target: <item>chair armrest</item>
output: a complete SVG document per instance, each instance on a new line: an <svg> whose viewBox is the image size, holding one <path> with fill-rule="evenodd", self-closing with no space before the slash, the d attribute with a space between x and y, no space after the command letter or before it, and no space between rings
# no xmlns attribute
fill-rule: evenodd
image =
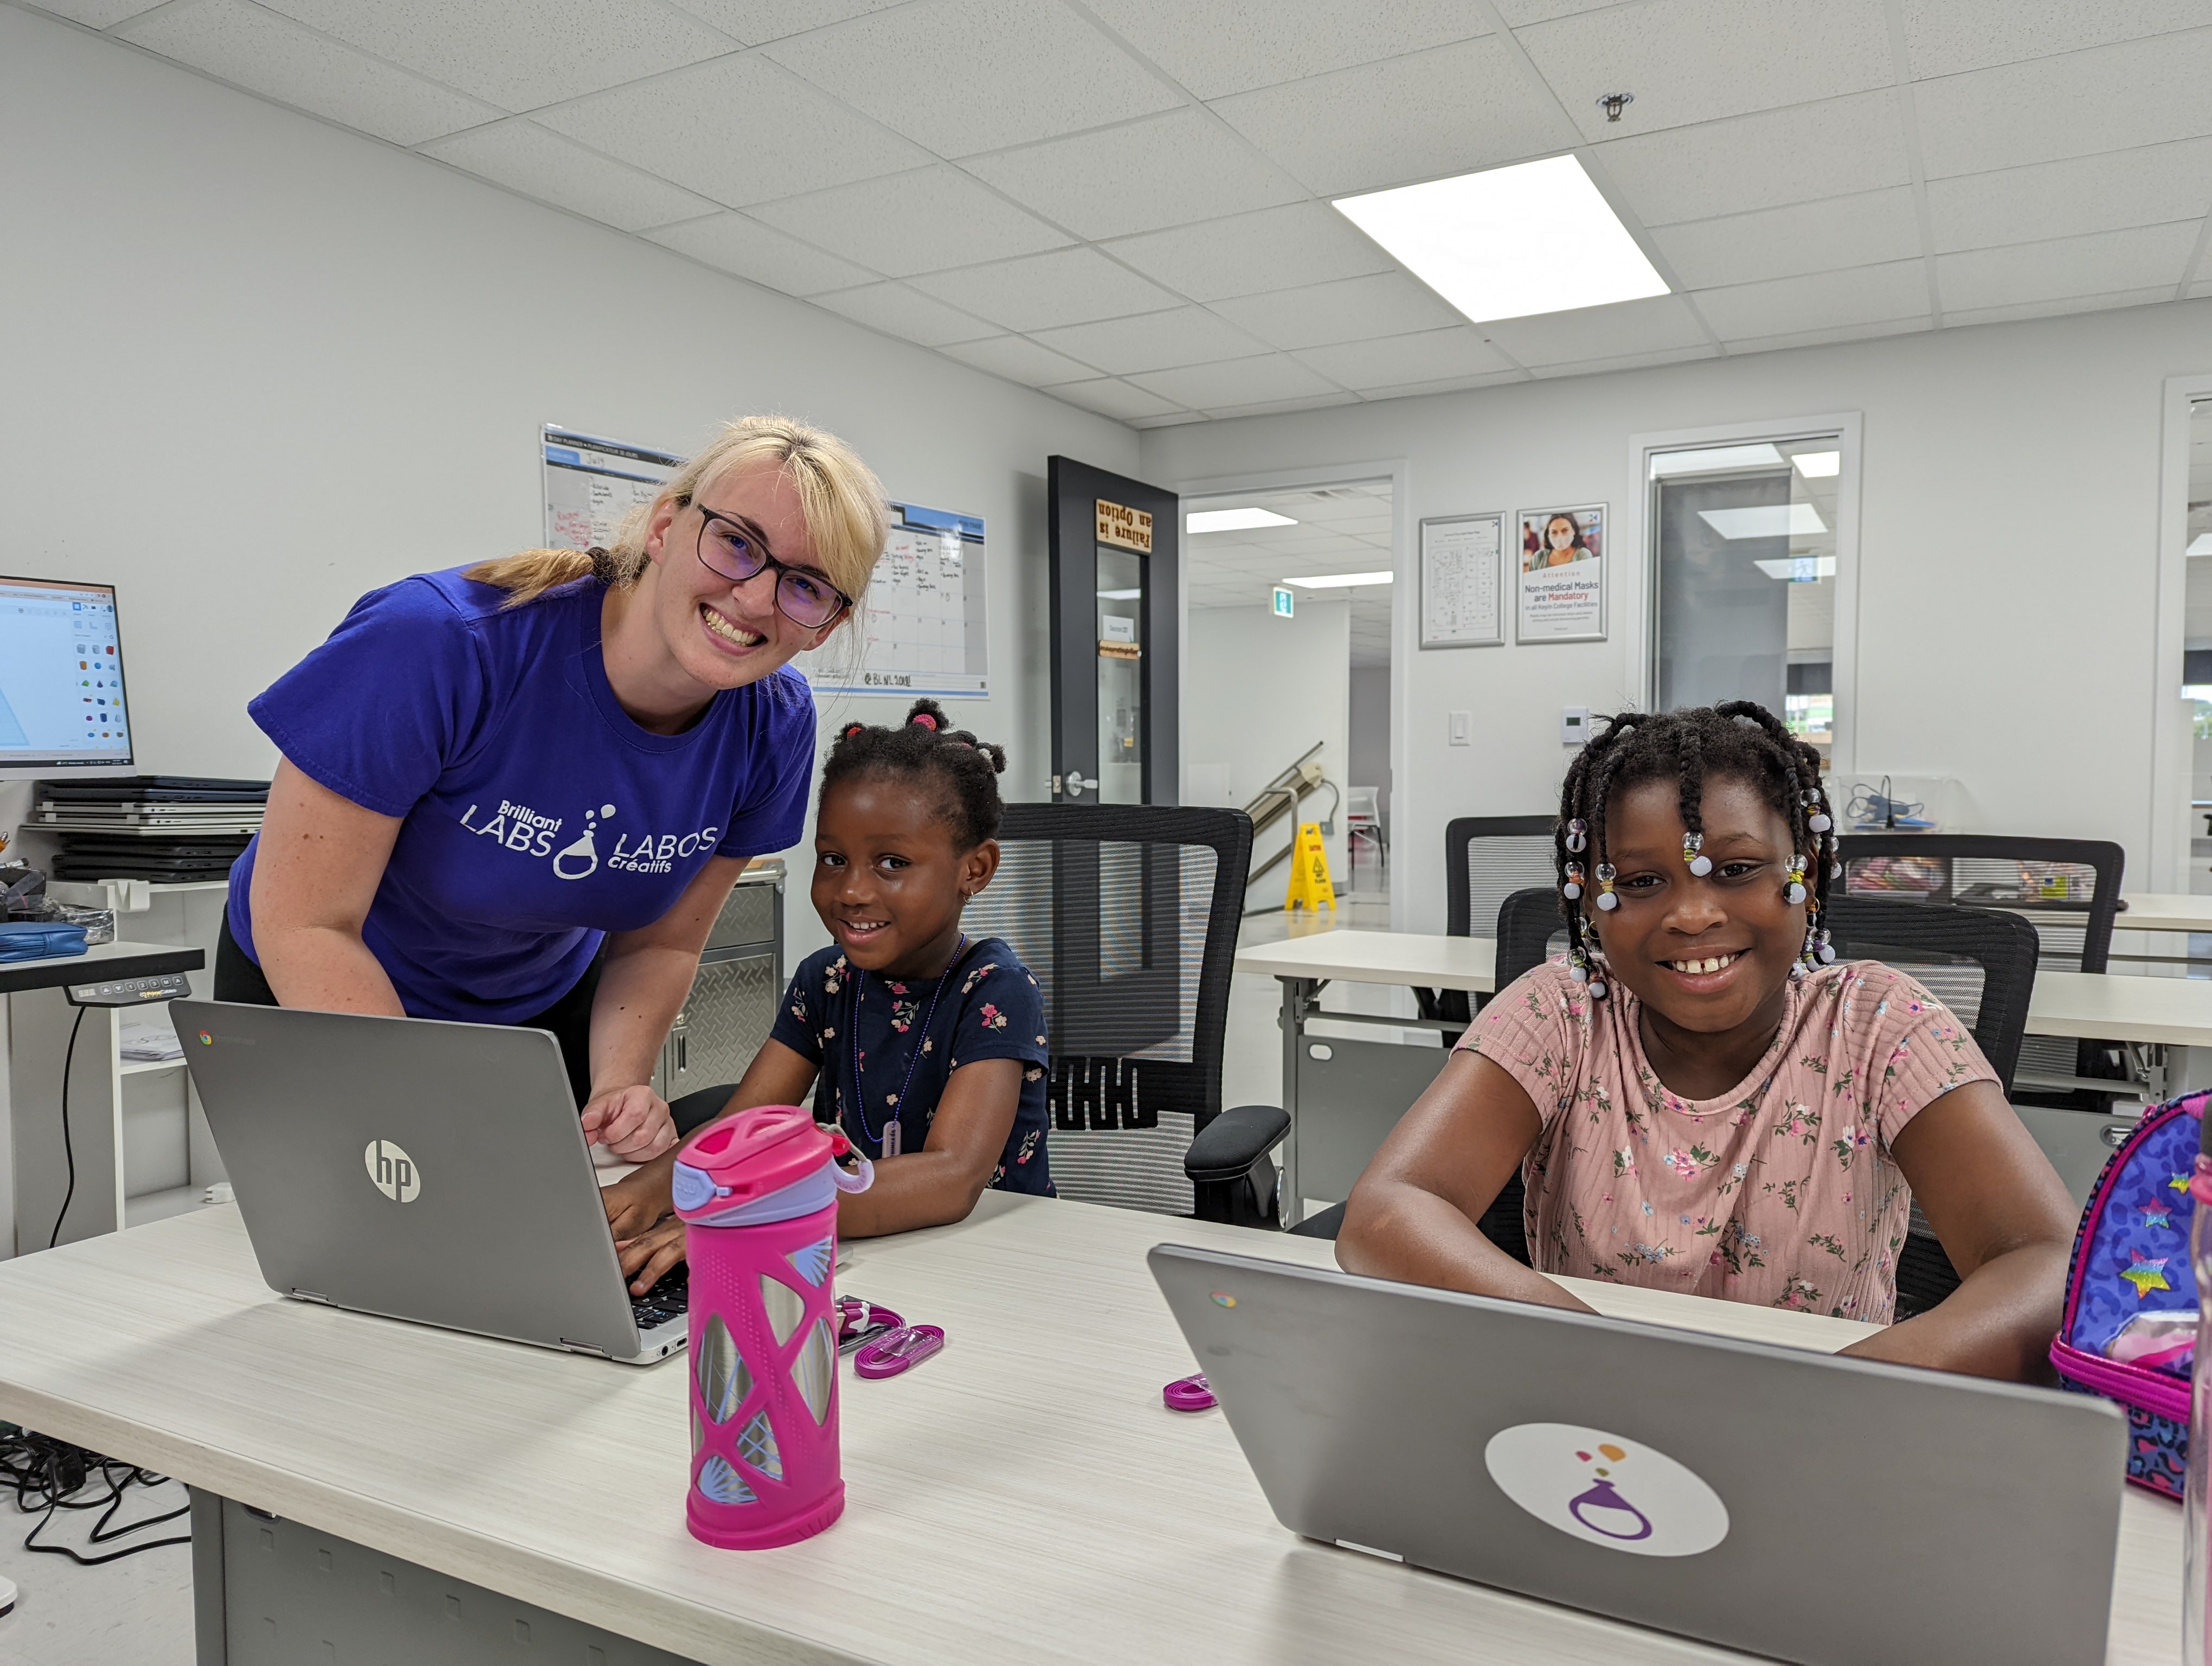
<svg viewBox="0 0 2212 1666"><path fill-rule="evenodd" d="M1198 1134L1188 1150L1183 1162L1187 1176L1195 1183L1235 1180L1242 1177L1285 1139L1291 1128L1290 1116L1278 1106L1248 1105L1225 1110Z"/></svg>

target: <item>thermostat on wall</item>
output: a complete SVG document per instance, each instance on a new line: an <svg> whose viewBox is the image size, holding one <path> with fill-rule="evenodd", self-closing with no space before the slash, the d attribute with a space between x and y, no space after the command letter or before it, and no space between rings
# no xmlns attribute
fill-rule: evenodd
<svg viewBox="0 0 2212 1666"><path fill-rule="evenodd" d="M1589 739L1590 713L1588 708L1570 707L1563 708L1560 737L1563 745L1579 747Z"/></svg>

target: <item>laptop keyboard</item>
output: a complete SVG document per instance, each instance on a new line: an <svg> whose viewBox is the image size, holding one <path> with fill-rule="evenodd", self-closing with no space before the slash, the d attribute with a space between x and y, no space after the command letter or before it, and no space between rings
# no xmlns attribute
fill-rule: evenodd
<svg viewBox="0 0 2212 1666"><path fill-rule="evenodd" d="M680 1263L661 1277L644 1296L630 1298L635 1323L641 1335L687 1315L689 1297L689 1268L687 1263Z"/></svg>

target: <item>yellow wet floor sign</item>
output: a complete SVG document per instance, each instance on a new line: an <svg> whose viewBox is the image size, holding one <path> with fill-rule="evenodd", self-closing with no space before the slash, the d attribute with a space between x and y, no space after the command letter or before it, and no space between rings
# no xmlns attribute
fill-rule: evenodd
<svg viewBox="0 0 2212 1666"><path fill-rule="evenodd" d="M1310 822L1299 824L1292 855L1290 877L1285 910L1334 909L1334 897L1320 824Z"/></svg>

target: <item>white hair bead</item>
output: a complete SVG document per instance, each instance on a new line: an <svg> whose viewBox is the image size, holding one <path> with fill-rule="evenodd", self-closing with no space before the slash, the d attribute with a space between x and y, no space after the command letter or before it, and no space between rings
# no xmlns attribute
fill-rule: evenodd
<svg viewBox="0 0 2212 1666"><path fill-rule="evenodd" d="M1787 903L1794 905L1804 903L1807 899L1808 891L1804 885L1793 880L1787 888L1785 895Z"/></svg>
<svg viewBox="0 0 2212 1666"><path fill-rule="evenodd" d="M1604 999L1607 992L1607 985L1601 980L1592 980L1588 988L1592 999Z"/></svg>
<svg viewBox="0 0 2212 1666"><path fill-rule="evenodd" d="M1571 880L1563 885L1563 893L1565 897L1571 900L1579 899L1583 894L1583 887L1579 883Z"/></svg>
<svg viewBox="0 0 2212 1666"><path fill-rule="evenodd" d="M1689 871L1693 876L1705 877L1711 873L1713 865L1711 858L1701 854L1696 856L1688 865Z"/></svg>
<svg viewBox="0 0 2212 1666"><path fill-rule="evenodd" d="M1601 911L1611 911L1619 906L1619 898L1615 894L1608 891L1601 893L1595 899L1596 905Z"/></svg>
<svg viewBox="0 0 2212 1666"><path fill-rule="evenodd" d="M1833 946L1824 939L1820 945L1817 951L1818 957L1822 964L1832 964L1837 960L1837 952Z"/></svg>
<svg viewBox="0 0 2212 1666"><path fill-rule="evenodd" d="M1832 827L1833 824L1830 817L1822 812L1816 812L1808 818L1808 827L1814 834L1825 833Z"/></svg>
<svg viewBox="0 0 2212 1666"><path fill-rule="evenodd" d="M1578 964L1573 964L1569 967L1571 981L1578 983L1584 983L1589 980L1589 972L1587 966Z"/></svg>

